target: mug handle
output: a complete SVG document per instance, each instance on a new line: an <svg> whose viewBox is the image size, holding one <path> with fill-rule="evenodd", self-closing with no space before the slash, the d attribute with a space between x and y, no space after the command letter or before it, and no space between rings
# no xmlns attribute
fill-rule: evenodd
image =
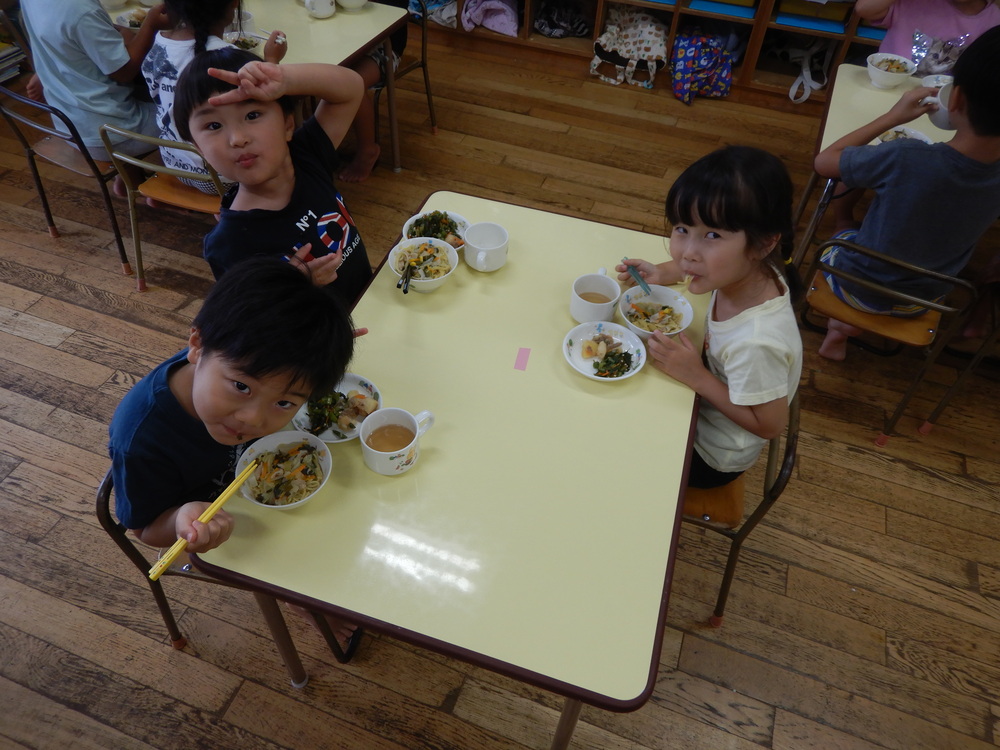
<svg viewBox="0 0 1000 750"><path fill-rule="evenodd" d="M422 435L434 425L435 420L434 416L430 411L424 410L415 415L414 418L417 423L417 437Z"/></svg>

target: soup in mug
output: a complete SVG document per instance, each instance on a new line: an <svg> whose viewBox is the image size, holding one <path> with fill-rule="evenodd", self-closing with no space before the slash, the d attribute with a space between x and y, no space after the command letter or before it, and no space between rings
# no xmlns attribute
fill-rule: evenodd
<svg viewBox="0 0 1000 750"><path fill-rule="evenodd" d="M397 424L385 424L373 430L366 440L367 445L374 450L382 452L392 452L399 451L407 447L415 439L415 433L406 426Z"/></svg>
<svg viewBox="0 0 1000 750"><path fill-rule="evenodd" d="M583 292L578 294L578 296L585 301L597 304L603 304L611 302L613 300L605 295L598 292Z"/></svg>

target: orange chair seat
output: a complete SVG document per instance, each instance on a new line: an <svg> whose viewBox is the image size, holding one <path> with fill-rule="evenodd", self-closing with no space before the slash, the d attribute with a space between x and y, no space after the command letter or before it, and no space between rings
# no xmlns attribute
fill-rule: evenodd
<svg viewBox="0 0 1000 750"><path fill-rule="evenodd" d="M809 304L816 312L873 333L891 340L918 347L928 346L932 343L940 324L941 314L933 309L916 318L905 318L867 313L850 306L837 297L830 288L823 273L819 271L815 275L806 296Z"/></svg>
<svg viewBox="0 0 1000 750"><path fill-rule="evenodd" d="M82 153L68 141L52 136L46 136L32 144L32 148L37 155L50 162L83 176L92 177L93 173ZM94 160L94 163L103 175L110 176L114 171L113 165L109 162Z"/></svg>
<svg viewBox="0 0 1000 750"><path fill-rule="evenodd" d="M158 202L173 206L203 213L216 214L220 212L221 196L204 193L194 187L185 184L172 175L157 173L138 186L138 192L144 196Z"/></svg>
<svg viewBox="0 0 1000 750"><path fill-rule="evenodd" d="M742 521L744 513L745 480L743 474L730 483L712 489L701 489L689 487L685 490L683 510L684 515L703 519L728 528L734 528Z"/></svg>

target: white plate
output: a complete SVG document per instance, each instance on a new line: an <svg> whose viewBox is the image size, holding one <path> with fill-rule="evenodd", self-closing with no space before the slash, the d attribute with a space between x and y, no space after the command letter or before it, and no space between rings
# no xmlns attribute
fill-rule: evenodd
<svg viewBox="0 0 1000 750"><path fill-rule="evenodd" d="M627 379L641 370L646 361L646 351L640 338L623 326L612 322L596 321L581 324L572 329L566 336L563 343L563 353L570 365L584 376L600 382L613 382ZM602 333L606 334L621 342L624 350L632 354L632 365L630 370L622 376L613 378L597 376L594 371L594 358L584 359L580 353L581 342L592 339L596 335Z"/></svg>
<svg viewBox="0 0 1000 750"><path fill-rule="evenodd" d="M346 7L338 2L337 4L338 12L352 13L356 13L361 12L367 9L371 2L366 2L361 5L357 7Z"/></svg>
<svg viewBox="0 0 1000 750"><path fill-rule="evenodd" d="M353 373L347 373L341 381L335 386L333 390L347 395L350 391L355 390L366 393L377 402L377 409L382 407L381 396L376 386L369 380ZM317 435L324 443L334 443L345 442L358 437L358 428L342 432L339 428L329 428ZM311 425L308 415L308 404L304 404L297 412L292 421L293 425L300 430L308 432Z"/></svg>
<svg viewBox="0 0 1000 750"><path fill-rule="evenodd" d="M237 476L242 472L251 461L262 453L272 451L282 446L293 445L306 441L317 449L319 456L323 477L317 489L296 502L284 505L267 505L252 498L245 484L241 487L241 495L246 499L259 507L277 510L285 510L303 505L315 496L328 480L332 469L332 457L329 449L320 439L307 432L295 431L281 431L260 438L244 450L237 462L236 471Z"/></svg>
<svg viewBox="0 0 1000 750"><path fill-rule="evenodd" d="M877 145L881 143L901 138L918 140L928 144L933 144L932 138L917 130L907 127L897 126L883 133L873 140L870 145ZM902 134L894 138L885 138L889 133L898 133Z"/></svg>
<svg viewBox="0 0 1000 750"><path fill-rule="evenodd" d="M470 224L468 220L461 216L451 211L443 211L451 219L455 222L458 228L457 235L464 240L464 235ZM416 220L425 215L433 213L433 211L425 211L410 217L403 225L402 236L403 239L408 239L408 232L410 227Z"/></svg>
<svg viewBox="0 0 1000 750"><path fill-rule="evenodd" d="M230 31L223 34L224 41L235 46L239 49L256 53L266 40L259 35L245 32ZM236 43L241 38L253 43L254 47L245 47Z"/></svg>

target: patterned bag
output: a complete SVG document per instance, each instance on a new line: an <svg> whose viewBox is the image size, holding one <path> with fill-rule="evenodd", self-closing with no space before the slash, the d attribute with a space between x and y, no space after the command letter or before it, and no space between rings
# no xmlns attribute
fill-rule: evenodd
<svg viewBox="0 0 1000 750"><path fill-rule="evenodd" d="M590 72L606 82L617 85L624 80L631 84L645 88L652 88L656 72L664 67L668 58L667 45L669 29L666 25L641 9L634 6L613 5L609 10L606 29L594 43L595 54L591 62ZM599 69L604 62L614 66L616 73L614 78L602 74ZM636 80L635 72L646 72L649 80Z"/></svg>
<svg viewBox="0 0 1000 750"><path fill-rule="evenodd" d="M732 58L720 37L703 34L696 30L679 33L675 38L672 59L672 86L675 97L688 105L695 96L712 97L722 97L728 95L732 77Z"/></svg>

